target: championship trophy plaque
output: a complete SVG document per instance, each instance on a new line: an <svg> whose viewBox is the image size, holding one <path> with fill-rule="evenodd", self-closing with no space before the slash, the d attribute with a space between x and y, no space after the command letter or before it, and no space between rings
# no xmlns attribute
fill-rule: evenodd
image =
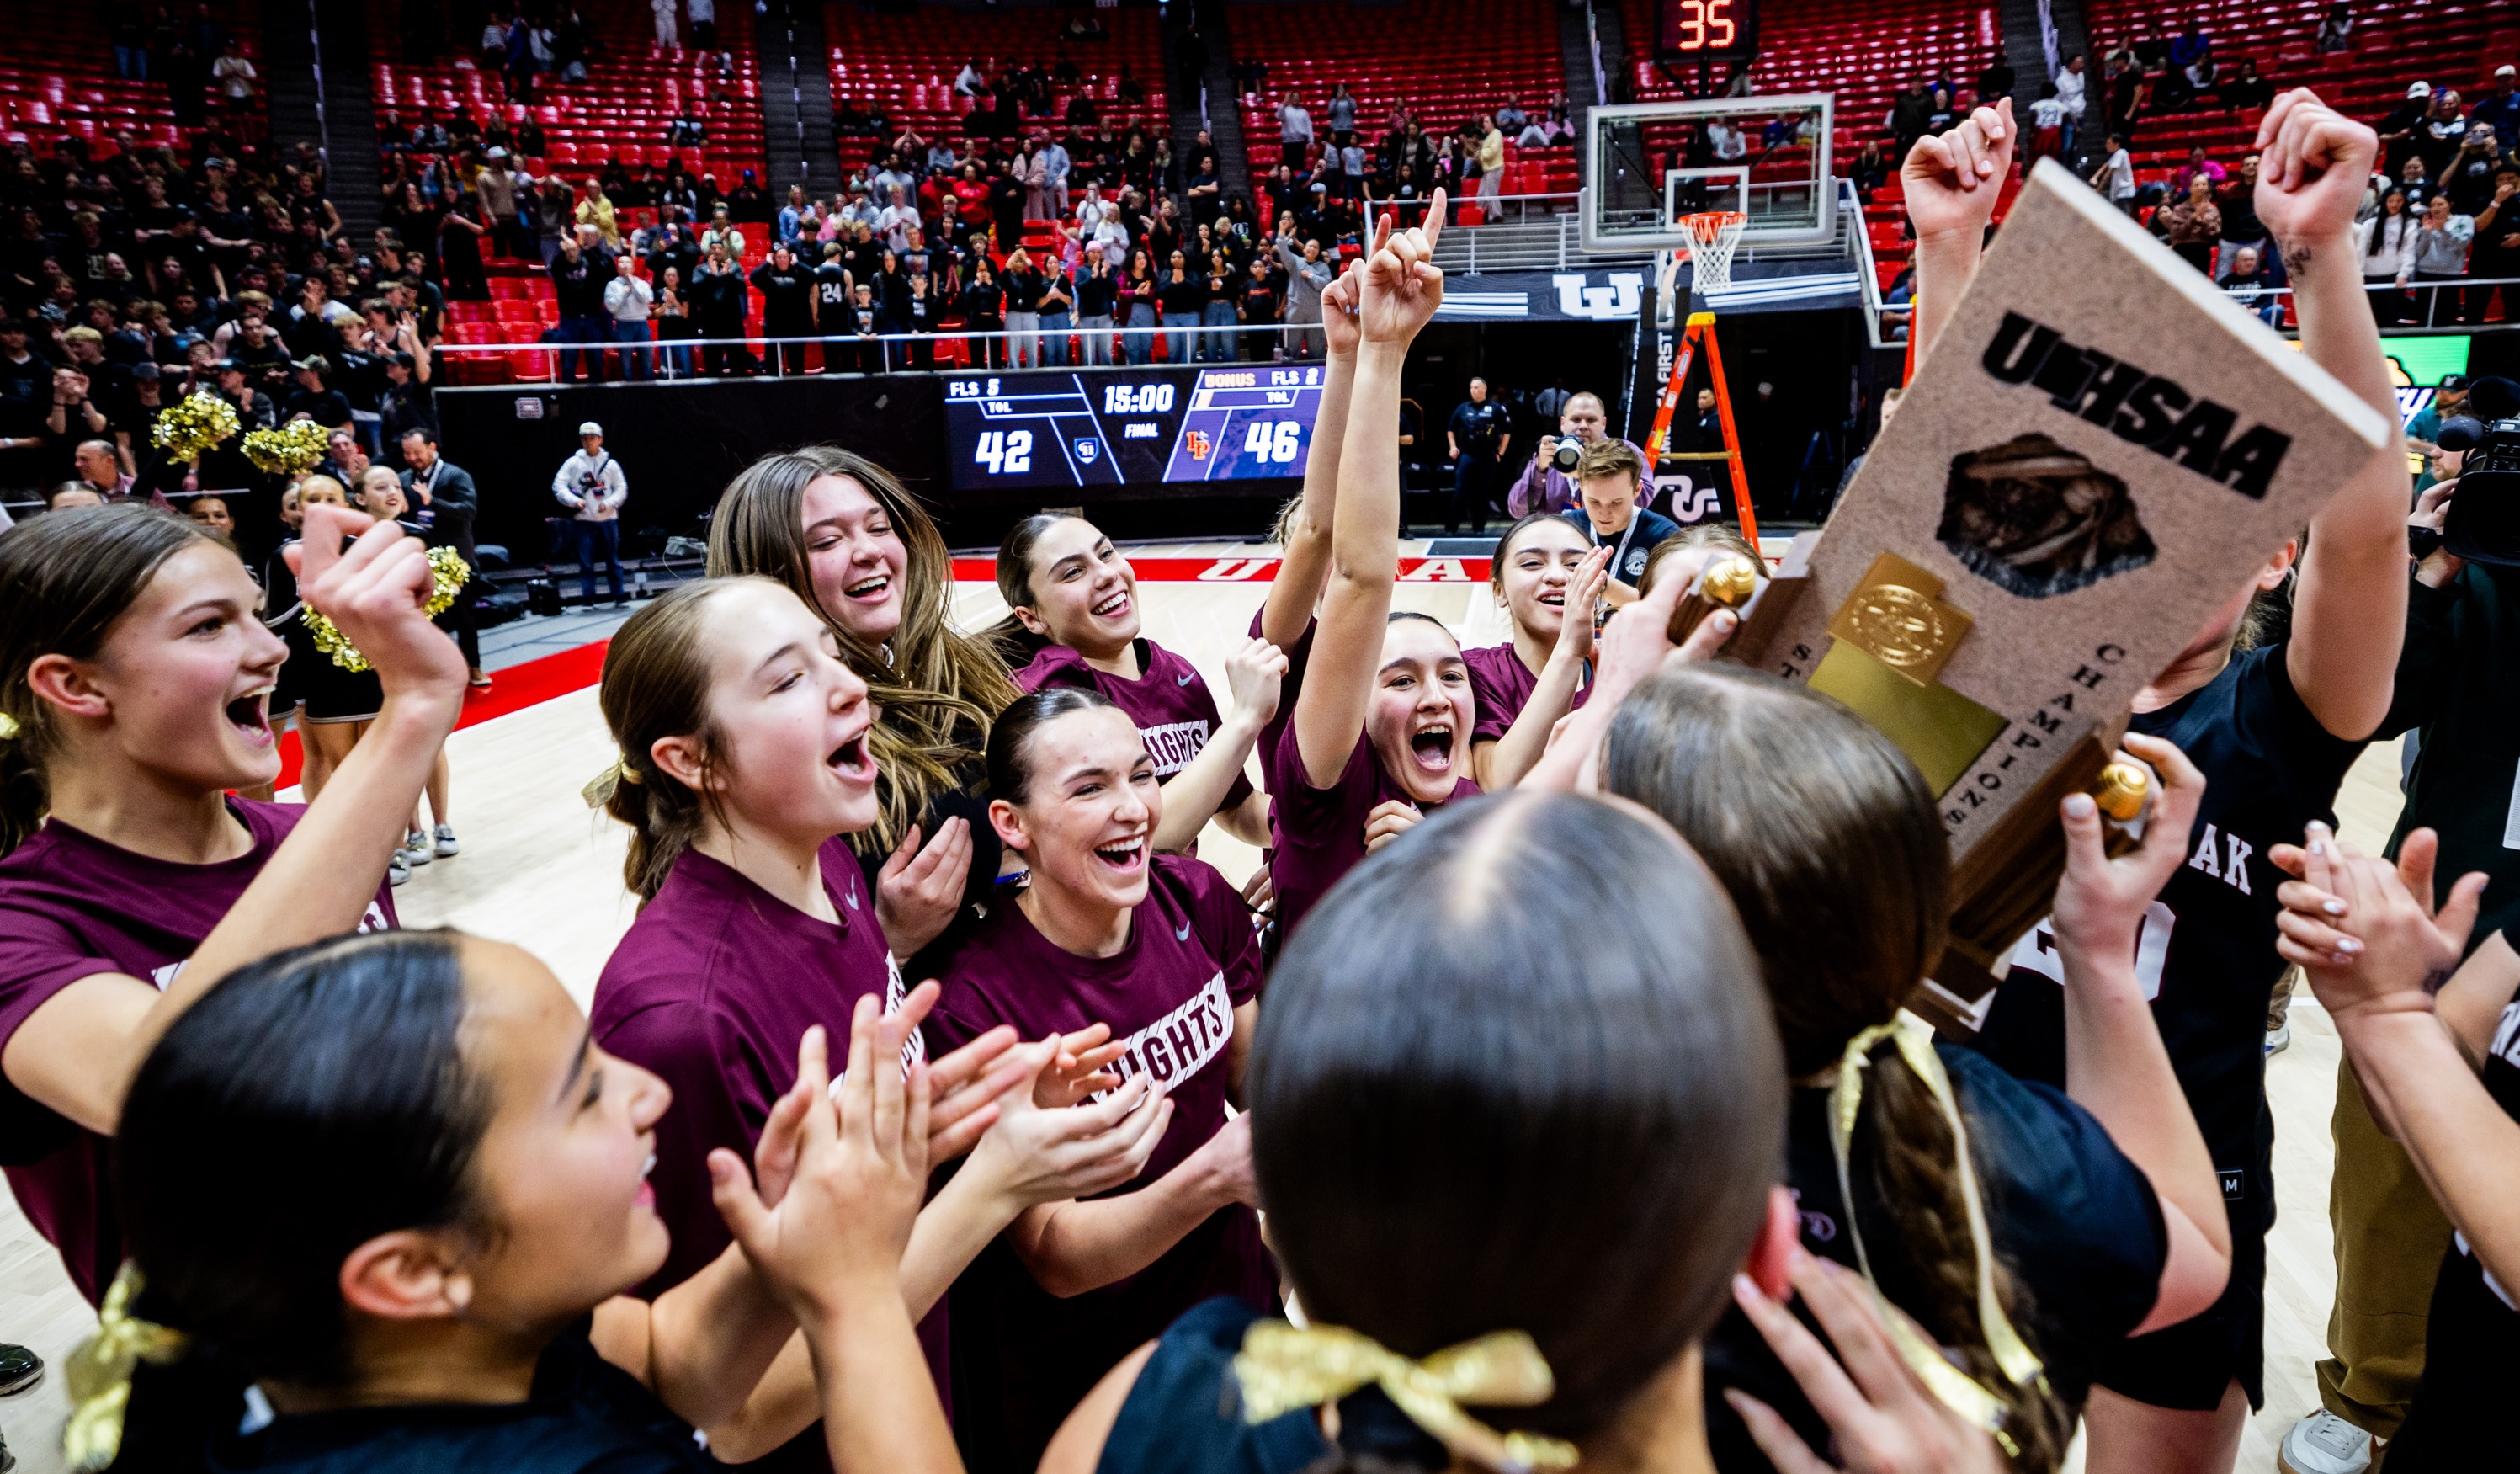
<svg viewBox="0 0 2520 1474"><path fill-rule="evenodd" d="M1727 653L1833 695L1895 739L1936 790L1954 857L1954 916L1946 956L1912 1005L1947 1029L1974 1029L2011 948L2048 907L2065 858L2055 805L2067 791L2097 791L2138 689L2169 665L2347 478L2395 441L2397 427L2052 160L2035 167L1978 274L1822 532L1804 536L1750 609Z"/></svg>

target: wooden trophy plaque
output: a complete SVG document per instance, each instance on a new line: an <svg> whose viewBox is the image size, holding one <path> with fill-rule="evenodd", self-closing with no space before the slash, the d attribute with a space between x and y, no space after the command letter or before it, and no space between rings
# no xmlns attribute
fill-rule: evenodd
<svg viewBox="0 0 2520 1474"><path fill-rule="evenodd" d="M2396 441L2397 427L2051 159L2037 164L1973 283L1821 533L1800 538L1727 652L1834 695L1899 742L1938 792L1955 863L1950 945L1912 1005L1947 1029L1975 1031L2013 946L2047 911L2064 864L2059 798L2093 783L2126 727L2136 692L2176 658L2348 477Z"/></svg>

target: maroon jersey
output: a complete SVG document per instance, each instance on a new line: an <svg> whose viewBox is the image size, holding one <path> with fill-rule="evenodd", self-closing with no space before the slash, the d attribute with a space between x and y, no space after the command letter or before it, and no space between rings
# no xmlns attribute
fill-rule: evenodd
<svg viewBox="0 0 2520 1474"><path fill-rule="evenodd" d="M1345 768L1330 787L1314 788L1307 776L1292 724L1282 728L1274 746L1263 754L1264 773L1272 798L1270 868L1280 924L1287 935L1328 890L1365 856L1365 829L1370 812L1384 801L1415 799L1382 771L1368 735L1361 733ZM1480 791L1472 779L1462 777L1447 801L1476 796ZM1467 749L1461 749L1456 761L1466 768Z"/></svg>
<svg viewBox="0 0 2520 1474"><path fill-rule="evenodd" d="M303 807L229 798L229 809L252 835L252 848L243 857L209 866L165 862L122 849L54 819L0 863L0 1050L36 1008L72 984L97 974L119 973L151 980L162 990L255 878L304 813ZM0 1080L0 1157L18 1201L39 1232L57 1247L73 1282L92 1304L100 1302L122 1258L121 1236L112 1200L107 1139L86 1131ZM381 884L357 929L364 932L397 925L388 885Z"/></svg>
<svg viewBox="0 0 2520 1474"><path fill-rule="evenodd" d="M1152 859L1148 896L1133 914L1130 940L1113 958L1077 957L1047 940L1013 903L999 906L957 955L928 1026L937 1049L954 1047L1003 1023L1029 1041L1104 1022L1127 1047L1116 1072L1149 1075L1176 1102L1168 1132L1142 1174L1115 1196L1156 1181L1206 1142L1225 1124L1233 1008L1255 997L1261 979L1250 916L1231 883L1201 861L1161 854ZM1221 1209L1148 1267L1112 1284L1063 1299L1043 1290L1001 1235L953 1290L958 1429L977 1467L1033 1467L1061 1420L1109 1368L1194 1305L1217 1294L1236 1294L1266 1310L1275 1306L1276 1275L1250 1209L1238 1204Z"/></svg>
<svg viewBox="0 0 2520 1474"><path fill-rule="evenodd" d="M1538 678L1521 660L1510 640L1503 645L1462 649L1462 657L1468 669L1475 713L1471 741L1497 740L1506 736L1533 695ZM1568 710L1580 709L1589 696L1589 683L1574 692Z"/></svg>
<svg viewBox="0 0 2520 1474"><path fill-rule="evenodd" d="M1073 648L1054 645L1044 648L1013 678L1018 689L1028 693L1054 685L1096 690L1129 715L1139 732L1160 779L1169 779L1195 758L1221 726L1221 716L1207 685L1189 660L1143 638L1135 643L1142 677L1134 681L1098 669ZM1238 774L1220 807L1237 808L1254 791L1246 776Z"/></svg>

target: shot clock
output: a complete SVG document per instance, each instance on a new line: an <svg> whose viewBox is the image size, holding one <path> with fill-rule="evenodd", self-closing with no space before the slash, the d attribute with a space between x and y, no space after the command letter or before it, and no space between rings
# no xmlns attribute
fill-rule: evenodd
<svg viewBox="0 0 2520 1474"><path fill-rule="evenodd" d="M958 491L1112 487L1301 477L1321 392L1321 366L1256 364L1224 368L1151 369L1126 373L1049 372L953 375L945 378L945 408L952 485Z"/></svg>
<svg viewBox="0 0 2520 1474"><path fill-rule="evenodd" d="M1663 62L1746 62L1756 56L1757 0L1661 0L1657 55Z"/></svg>

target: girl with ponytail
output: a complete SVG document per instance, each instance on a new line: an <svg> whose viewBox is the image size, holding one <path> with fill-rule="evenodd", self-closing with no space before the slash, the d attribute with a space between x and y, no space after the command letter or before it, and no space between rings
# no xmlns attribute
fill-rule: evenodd
<svg viewBox="0 0 2520 1474"><path fill-rule="evenodd" d="M905 1028L901 1065L922 1067L936 1083L928 1152L937 1162L971 1153L920 1218L903 1269L903 1290L923 1329L938 1387L948 1386L944 1315L928 1313L963 1268L1022 1209L1114 1186L1134 1174L1153 1145L1148 1113L1129 1111L1146 1087L1125 1087L1101 1103L1074 1105L1081 1094L1119 1083L1098 1071L1116 1054L1090 1019L1060 1038L991 1029L930 1065L918 1024L938 993L933 982L909 991L877 919L870 886L848 843L877 822L878 778L868 688L842 657L831 628L786 586L747 576L687 583L635 612L608 648L600 703L622 756L591 791L632 833L625 879L643 906L598 980L590 1013L595 1043L664 1081L677 1108L654 1128L654 1201L675 1241L641 1290L655 1296L705 1271L730 1240L712 1200L711 1153L753 1152L795 1077L794 1041L815 1026L836 1033L864 1000ZM795 1441L786 1458L820 1466L820 1441L797 1439L817 1415L810 1361L800 1340L748 1404L709 1428L712 1449L732 1462L755 1458Z"/></svg>
<svg viewBox="0 0 2520 1474"><path fill-rule="evenodd" d="M760 459L730 482L712 517L707 567L711 576L763 575L786 585L833 632L842 658L869 687L881 716L867 738L879 775L876 820L850 842L876 897L885 935L903 959L924 952L957 918L988 900L1002 858L987 828L981 775L989 722L1018 693L991 642L963 635L952 626L951 560L943 538L922 507L886 469L837 446L812 446Z"/></svg>
<svg viewBox="0 0 2520 1474"><path fill-rule="evenodd" d="M1230 835L1255 846L1268 845L1268 803L1242 772L1261 732L1277 714L1286 656L1257 637L1228 653L1226 665L1234 704L1230 715L1221 715L1205 681L1188 660L1143 637L1134 569L1094 523L1071 514L1041 514L1022 519L1004 538L996 563L998 587L1018 629L1048 642L1013 677L1023 692L1058 687L1096 691L1130 713L1165 788L1164 823L1153 839L1158 852L1189 852L1211 818Z"/></svg>
<svg viewBox="0 0 2520 1474"><path fill-rule="evenodd" d="M2176 747L2141 736L2126 739L2165 780L2140 846L2107 860L2092 800L2078 793L2063 803L2071 862L2054 907L2071 1060L2064 1091L2015 1081L1972 1050L1937 1042L1901 1005L1933 968L1950 910L1948 846L1931 793L1910 759L1869 725L1810 689L1728 664L1675 666L1637 686L1611 720L1601 762L1602 786L1670 820L1729 890L1760 961L1794 1089L1786 1114L1785 1183L1796 1193L1804 1248L1865 1272L1922 1330L1902 1348L1946 1404L1998 1436L2019 1471L2056 1468L2102 1358L2129 1337L2197 1316L2222 1294L2231 1256L2220 1186L2134 972L2146 905L2179 864L2203 782ZM1822 1424L1745 1318L1719 1327L1708 1347L1708 1387L1749 1394L1813 1440ZM1765 1470L1750 1425L1709 1397L1718 1465L1729 1471Z"/></svg>
<svg viewBox="0 0 2520 1474"><path fill-rule="evenodd" d="M132 1085L115 1169L131 1255L78 1365L90 1380L67 1438L74 1466L160 1474L251 1468L309 1474L438 1474L447 1470L696 1474L721 1466L693 1435L742 1405L793 1334L811 1341L833 1462L847 1472L949 1467L954 1453L897 1286L902 1246L925 1189L931 1093L927 1070L876 1067L902 1048L911 1025L863 1004L848 1020L845 1080L832 1089L825 1033L810 1030L793 1050L793 1075L751 1160L720 1151L707 1168L729 1245L681 1285L645 1303L628 1294L670 1251L647 1178L659 1125L682 1108L661 1080L589 1040L585 1019L550 971L521 949L443 931L334 937L254 962L213 987L151 1049Z"/></svg>
<svg viewBox="0 0 2520 1474"><path fill-rule="evenodd" d="M231 795L274 781L281 765L267 705L288 648L256 616L260 593L233 551L183 517L132 505L51 514L0 535L0 1109L13 1123L1 1152L15 1195L90 1303L100 1302L122 1252L122 1224L105 1190L106 1161L131 1077L157 1039L223 974L276 948L350 930L393 925L385 870L463 695L464 662L425 613L433 579L420 541L340 507L313 506L291 560L300 596L371 659L382 693L374 728L311 807L262 804Z"/></svg>
<svg viewBox="0 0 2520 1474"><path fill-rule="evenodd" d="M1861 1282L1796 1253L1791 1201L1778 1185L1787 1093L1775 1025L1755 983L1758 961L1720 885L1663 824L1632 805L1571 795L1519 793L1454 805L1358 866L1295 933L1273 974L1245 1077L1252 1165L1271 1238L1301 1315L1280 1319L1229 1299L1206 1302L1121 1362L1069 1416L1039 1465L1044 1474L1368 1474L1595 1470L1607 1474L1700 1474L1709 1467L1698 1349L1731 1299L1753 1307L1843 1421L1840 1461L1874 1474L1990 1474L1994 1444L1936 1407L1893 1358ZM1776 1298L1798 1288L1847 1361L1855 1386ZM1778 1442L1780 1467L1822 1468L1808 1449Z"/></svg>

